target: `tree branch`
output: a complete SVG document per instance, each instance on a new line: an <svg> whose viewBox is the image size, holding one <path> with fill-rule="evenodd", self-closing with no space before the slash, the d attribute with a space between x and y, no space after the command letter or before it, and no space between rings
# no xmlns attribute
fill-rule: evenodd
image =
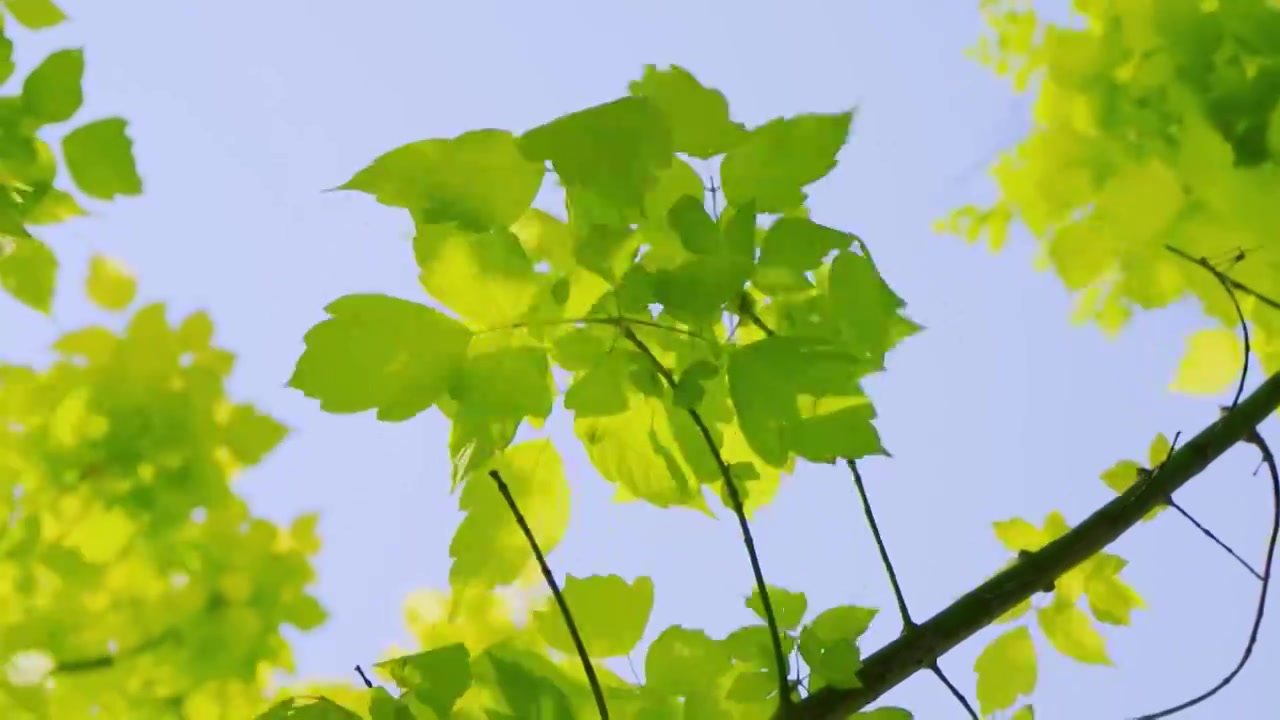
<svg viewBox="0 0 1280 720"><path fill-rule="evenodd" d="M840 720L863 708L976 633L1062 575L1108 546L1234 445L1252 435L1259 424L1280 405L1280 372L1268 378L1249 396L1170 456L1167 461L1064 535L974 589L937 614L866 658L858 675L863 686L853 689L823 688L791 707L781 707L775 717L787 720Z"/></svg>

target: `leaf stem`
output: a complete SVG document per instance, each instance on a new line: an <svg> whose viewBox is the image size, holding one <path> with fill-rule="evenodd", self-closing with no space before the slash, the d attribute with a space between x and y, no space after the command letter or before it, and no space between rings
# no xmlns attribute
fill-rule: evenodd
<svg viewBox="0 0 1280 720"><path fill-rule="evenodd" d="M780 708L786 708L792 704L790 685L787 674L787 664L781 640L781 633L746 515L744 504L729 467L722 455L709 427L699 413L694 408L685 408L704 440L716 463L734 512L738 521L771 637L774 660L776 665ZM622 325L624 336L641 352L648 358L672 390L676 388L676 379L670 370L655 356L651 350L635 333L629 325Z"/></svg>
<svg viewBox="0 0 1280 720"><path fill-rule="evenodd" d="M589 656L582 638L565 599L548 563L532 531L500 473L495 468L487 472L505 501L521 531L524 535L538 563L544 579L552 593L560 611L579 657L592 692L601 720L608 720L609 715L602 687Z"/></svg>

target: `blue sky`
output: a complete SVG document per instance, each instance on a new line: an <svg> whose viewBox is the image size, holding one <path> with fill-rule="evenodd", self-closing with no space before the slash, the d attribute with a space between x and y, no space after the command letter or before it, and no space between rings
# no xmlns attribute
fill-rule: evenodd
<svg viewBox="0 0 1280 720"><path fill-rule="evenodd" d="M38 359L57 332L102 319L76 292L94 250L122 257L140 273L144 300L165 300L175 313L207 308L217 324L217 341L240 355L231 389L287 421L295 433L241 484L257 511L280 520L315 509L322 513L319 593L332 619L294 645L303 673L347 678L352 664L373 662L391 642L403 641L402 600L414 588L447 586L447 544L459 516L448 492L447 426L436 412L396 426L365 416L329 416L285 386L307 328L323 318L322 306L342 294L372 290L420 300L404 214L355 194L324 194L383 151L409 141L490 126L522 131L566 112L618 97L646 63L682 65L727 95L736 118L753 125L779 115L860 107L851 141L834 173L812 191L814 219L859 233L925 332L904 343L870 387L892 460L867 461L864 474L915 615L926 618L997 569L1007 559L990 530L991 521L1061 510L1073 524L1111 496L1097 474L1119 458L1140 458L1155 432L1195 434L1216 416L1215 400L1173 395L1166 390L1187 333L1207 323L1191 304L1141 316L1117 339L1069 323L1069 297L1054 276L1032 270L1034 244L1022 234L999 257L929 230L947 208L991 194L981 167L1026 130L1028 102L961 54L981 30L975 2L699 2L412 2L408 0L225 0L215 3L120 0L110 3L66 2L73 23L17 43L23 71L50 48L85 45L87 54L85 119L119 113L129 118L147 193L45 234L65 264L52 321L0 302L7 358ZM1171 514L1124 537L1113 549L1132 562L1125 576L1150 603L1131 627L1106 632L1113 668L1088 668L1058 657L1043 641L1036 707L1042 720L1124 717L1170 705L1211 685L1234 664L1248 631L1257 583L1181 520ZM609 501L611 491L590 468L563 415L550 423L574 484L573 525L551 560L559 573L651 575L658 591L649 637L674 622L720 634L752 620L742 601L752 582L733 522ZM754 524L769 582L808 593L811 609L852 603L886 608L865 642L877 647L897 632L890 593L846 474L805 467ZM1178 500L1258 564L1270 511L1253 452L1238 447L1179 495ZM1267 628L1248 670L1213 703L1181 718L1265 718L1280 651ZM937 681L922 673L884 698L928 720L963 716ZM972 698L973 659L995 632L989 630L947 655L942 665Z"/></svg>

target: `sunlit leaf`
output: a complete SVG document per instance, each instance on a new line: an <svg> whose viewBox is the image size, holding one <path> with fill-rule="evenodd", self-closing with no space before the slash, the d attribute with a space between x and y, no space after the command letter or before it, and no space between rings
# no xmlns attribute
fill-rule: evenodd
<svg viewBox="0 0 1280 720"><path fill-rule="evenodd" d="M1020 696L1028 696L1034 691L1037 681L1037 663L1034 645L1029 630L1025 626L1012 629L992 640L979 655L973 668L977 676L977 699L983 716L1012 707Z"/></svg>

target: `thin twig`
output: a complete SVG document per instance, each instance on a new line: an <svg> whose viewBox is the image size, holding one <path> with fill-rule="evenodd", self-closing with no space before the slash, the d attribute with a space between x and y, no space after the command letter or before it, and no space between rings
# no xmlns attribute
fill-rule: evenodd
<svg viewBox="0 0 1280 720"><path fill-rule="evenodd" d="M367 689L374 689L374 684L368 677L363 669L360 665L356 665L354 669L361 679Z"/></svg>
<svg viewBox="0 0 1280 720"><path fill-rule="evenodd" d="M867 523L871 531L884 568L890 582L900 614L903 634L917 626L911 615L895 569L880 531L862 478L854 460L846 458L846 465L853 476L855 487L859 495ZM945 674L936 659L928 669L935 675L962 706L973 720L981 718L966 697ZM758 314L746 296L738 304L741 315L767 337L774 337L776 333Z"/></svg>
<svg viewBox="0 0 1280 720"><path fill-rule="evenodd" d="M1136 720L1157 720L1190 708L1208 699L1229 685L1238 675L1247 663L1253 652L1265 614L1266 602L1277 540L1280 535L1280 474L1273 453L1258 431L1254 428L1246 435L1245 440L1259 448L1270 475L1273 499L1273 512L1271 533L1269 538L1258 601L1250 633L1240 659L1234 668L1212 688L1198 696L1181 704L1159 712L1142 716Z"/></svg>
<svg viewBox="0 0 1280 720"><path fill-rule="evenodd" d="M665 324L658 321L641 317L620 316L600 316L596 315L541 321L525 321L495 326L477 331L476 335L483 335L522 329L554 327L578 325L602 325L618 327L629 325L643 326L692 338L703 342L710 343L709 339L693 331Z"/></svg>
<svg viewBox="0 0 1280 720"><path fill-rule="evenodd" d="M1204 269L1218 280L1229 297L1236 312L1243 339L1243 359L1237 389L1230 406L1220 408L1224 414L1237 406L1243 393L1247 381L1251 343L1248 324L1233 287L1233 281L1217 268L1205 257L1196 258L1172 246L1165 245L1169 251ZM1205 536L1224 550L1258 579L1262 580L1262 575L1214 533L1178 504L1170 496L1165 503L1178 512ZM1244 252L1237 252L1235 257L1242 258ZM1171 445L1170 454L1174 450Z"/></svg>
<svg viewBox="0 0 1280 720"><path fill-rule="evenodd" d="M838 720L862 709L976 633L1062 575L1094 556L1136 525L1154 509L1241 440L1280 407L1280 372L1258 385L1233 411L1216 420L1188 441L1146 479L1135 484L1049 544L988 579L915 628L863 659L857 688L822 687L788 710L774 716L778 720Z"/></svg>
<svg viewBox="0 0 1280 720"><path fill-rule="evenodd" d="M1247 285L1233 279L1223 274L1218 273L1223 281L1235 290L1242 292L1253 297L1265 305L1280 312L1280 302L1273 299ZM1169 251L1195 264L1200 265L1200 260L1182 250L1166 243L1165 248Z"/></svg>
<svg viewBox="0 0 1280 720"><path fill-rule="evenodd" d="M748 521L746 517L744 504L729 467L722 455L710 429L695 408L685 408L703 438L717 465L733 510L738 520L766 620L770 631L777 674L780 708L791 705L790 685L787 673L787 663L781 640L781 634ZM675 389L677 382L673 374L653 353L629 326L623 325L624 336L643 354L647 357L671 389Z"/></svg>
<svg viewBox="0 0 1280 720"><path fill-rule="evenodd" d="M608 720L609 716L603 690L568 605L533 533L504 480L496 469L491 469L488 473L508 506L517 524L524 535L538 563L544 578L554 597L578 654L593 695L601 720Z"/></svg>
<svg viewBox="0 0 1280 720"><path fill-rule="evenodd" d="M910 613L900 582L875 518L866 488L855 461L846 458L846 464L852 474L863 508L864 516L871 531L884 568L890 582L900 614L903 634L917 626ZM943 672L937 660L928 668L962 706L973 720L979 720L980 717L967 698Z"/></svg>
<svg viewBox="0 0 1280 720"><path fill-rule="evenodd" d="M861 500L865 518L872 534L895 597L905 631L916 624L911 617L897 574L889 556L870 503L863 480L856 464L853 460L846 459L846 465L852 474L856 488Z"/></svg>
<svg viewBox="0 0 1280 720"><path fill-rule="evenodd" d="M1198 521L1192 515L1171 499L1167 504L1184 517L1204 535L1223 549L1258 580L1264 580L1263 575L1214 533Z"/></svg>

